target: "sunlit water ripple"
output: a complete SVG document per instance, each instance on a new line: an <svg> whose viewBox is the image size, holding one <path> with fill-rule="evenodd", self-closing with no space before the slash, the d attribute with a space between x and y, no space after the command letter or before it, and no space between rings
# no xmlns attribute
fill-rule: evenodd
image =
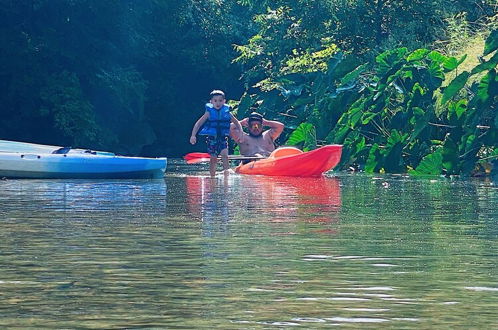
<svg viewBox="0 0 498 330"><path fill-rule="evenodd" d="M0 314L0 327L98 328L171 327L198 328L287 328L297 326L312 328L339 326L370 328L387 327L398 328L498 328L497 220L498 190L493 182L436 178L417 179L404 176L377 176L338 174L316 179L282 178L230 175L209 179L206 165L194 166L171 161L165 180L12 180L0 181Z"/></svg>

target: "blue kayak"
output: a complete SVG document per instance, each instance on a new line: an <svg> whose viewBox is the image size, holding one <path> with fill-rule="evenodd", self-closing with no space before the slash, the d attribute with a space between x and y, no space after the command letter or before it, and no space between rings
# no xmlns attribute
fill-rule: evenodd
<svg viewBox="0 0 498 330"><path fill-rule="evenodd" d="M126 179L130 178L155 179L163 177L167 164L167 158L151 158L118 156L110 152L94 151L82 149L74 149L19 142L0 140L0 178L26 178L49 179L61 178L80 179Z"/></svg>

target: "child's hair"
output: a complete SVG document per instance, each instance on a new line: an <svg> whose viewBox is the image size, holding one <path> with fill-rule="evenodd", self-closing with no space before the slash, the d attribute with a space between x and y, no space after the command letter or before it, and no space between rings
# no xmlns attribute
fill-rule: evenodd
<svg viewBox="0 0 498 330"><path fill-rule="evenodd" d="M218 96L219 95L223 97L225 100L225 93L221 90L213 90L210 94L210 99L214 97L214 96Z"/></svg>

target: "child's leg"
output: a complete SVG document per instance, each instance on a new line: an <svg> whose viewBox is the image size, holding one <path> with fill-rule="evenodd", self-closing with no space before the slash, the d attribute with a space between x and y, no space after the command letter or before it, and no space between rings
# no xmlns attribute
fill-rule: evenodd
<svg viewBox="0 0 498 330"><path fill-rule="evenodd" d="M217 161L217 141L214 137L208 136L206 139L207 147L207 151L210 155L210 173L211 177L214 177L216 173Z"/></svg>
<svg viewBox="0 0 498 330"><path fill-rule="evenodd" d="M228 148L224 148L226 149L221 150L220 154L222 159L223 167L224 171L225 170L229 169L228 150Z"/></svg>
<svg viewBox="0 0 498 330"><path fill-rule="evenodd" d="M211 177L215 177L217 164L217 157L212 155L210 155L210 175Z"/></svg>

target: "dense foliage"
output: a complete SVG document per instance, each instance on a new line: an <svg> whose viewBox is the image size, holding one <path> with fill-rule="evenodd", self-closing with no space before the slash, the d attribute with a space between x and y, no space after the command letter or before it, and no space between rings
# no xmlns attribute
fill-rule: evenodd
<svg viewBox="0 0 498 330"><path fill-rule="evenodd" d="M371 36L365 53L352 50L345 51L329 38L323 38L320 48L314 47L289 49L285 54L277 52L295 44L285 39L290 35L280 32L280 38L274 38L275 32L268 33L268 25L266 21L263 28L245 45L238 47L240 55L237 60L250 67L245 77L255 89L248 89L238 105L238 113L246 113L256 108L270 116L280 116L294 130L286 144L298 144L310 150L320 143L344 143L343 168L361 169L370 172L384 171L397 173L409 171L418 174L470 174L498 155L497 116L496 52L497 34L495 29L489 36L479 65L470 72L460 72L459 67L466 57L455 58L424 48L410 51L405 47L385 51L375 57L373 62L368 61L369 53L382 42ZM288 7L265 14L267 18L281 17L280 22L287 21L280 30L289 32L296 19ZM414 39L420 40L421 34ZM383 4L389 6L389 0Z"/></svg>
<svg viewBox="0 0 498 330"><path fill-rule="evenodd" d="M495 0L418 0L406 1L384 0L275 0L193 0L177 1L153 0L133 1L67 0L0 0L0 100L2 107L0 138L7 139L105 149L125 154L178 156L190 150L188 136L193 123L202 113L207 94L214 88L223 88L234 102L239 118L256 109L272 118L284 121L287 129L282 141L311 149L322 143L341 143L345 145L342 166L374 171L457 174L471 172L477 164L494 159L496 152L496 31L496 19L497 5ZM481 64L466 72L461 69L464 56L451 57L478 29L488 37Z"/></svg>
<svg viewBox="0 0 498 330"><path fill-rule="evenodd" d="M239 105L239 111L248 112L252 106L259 105L260 111L276 114L271 109L286 109L280 115L293 117L292 121L298 126L289 137L287 144L300 145L306 149L312 149L319 143L336 143L344 145L343 166L363 169L369 172L385 171L395 173L405 172L410 169L416 174L450 174L471 173L483 160L494 159L498 154L498 80L496 76L498 61L498 30L494 30L488 38L483 56L494 54L470 71L458 72L458 68L465 58L450 57L427 49L420 49L410 52L405 47L387 51L377 56L374 68L368 69L366 65L358 65L340 52L334 52L329 49L301 56L302 61L308 60L312 64L305 66L319 68L325 63L323 70L303 71L299 69L267 79L258 84L261 90L255 94L245 94ZM446 77L453 77L447 86L442 87ZM324 63L323 54L330 54ZM300 61L293 60L287 63L295 63Z"/></svg>
<svg viewBox="0 0 498 330"><path fill-rule="evenodd" d="M126 154L145 153L167 155L185 148L188 142L188 130L202 109L206 96L214 86L226 89L229 94L240 95L242 89L240 84L231 87L240 74L239 68L230 65L234 54L232 44L244 41L249 32L251 14L236 3L219 6L216 1L169 1L155 0L133 1L70 0L66 1L38 0L0 0L0 102L2 106L2 120L0 124L0 138L107 149Z"/></svg>

